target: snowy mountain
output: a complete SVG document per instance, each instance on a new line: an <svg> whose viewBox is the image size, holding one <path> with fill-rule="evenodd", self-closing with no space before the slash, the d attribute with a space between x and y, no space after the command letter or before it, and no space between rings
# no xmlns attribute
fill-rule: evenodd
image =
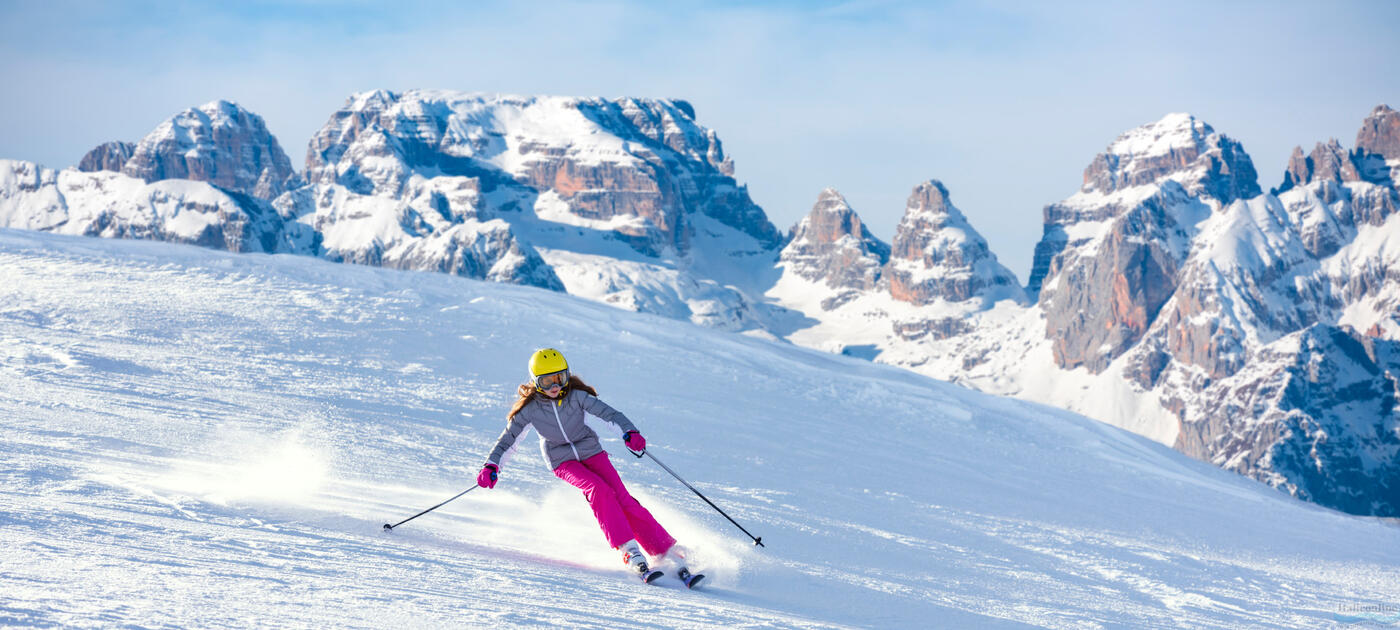
<svg viewBox="0 0 1400 630"><path fill-rule="evenodd" d="M941 182L934 180L918 185L910 196L905 213L896 230L889 262L885 274L891 295L898 300L924 305L940 300L957 303L978 298L993 302L1003 299L1021 299L1021 290L1015 276L998 262L979 233L974 230L963 214L948 201L949 193Z"/></svg>
<svg viewBox="0 0 1400 630"><path fill-rule="evenodd" d="M733 168L715 133L696 124L692 107L683 101L500 96L424 91L397 93L377 91L354 95L313 138L308 150L306 178L312 186L279 205L317 228L330 258L416 269L438 269L451 250L435 243L460 226L501 222L500 239L527 261L504 279L563 291L628 308L730 329L754 328L761 316L750 310L751 259L771 267L781 237L732 176ZM351 204L382 209L345 213ZM459 238L460 248L472 248L471 238Z"/></svg>
<svg viewBox="0 0 1400 630"><path fill-rule="evenodd" d="M190 108L164 122L134 146L132 153L121 168L121 172L148 182L171 179L188 179L208 182L223 189L267 200L273 199L294 183L291 163L273 135L268 130L262 118L231 102L215 101L196 108Z"/></svg>
<svg viewBox="0 0 1400 630"><path fill-rule="evenodd" d="M1030 280L1030 290L1038 293L1038 305L1045 313L1058 367L1068 369L1084 366L1095 374L1139 340L1176 288L1177 272L1187 259L1197 223L1234 200L1259 194L1253 165L1239 144L1189 115L1173 114L1122 135L1086 168L1083 187L1074 196L1045 208L1045 235L1035 249L1037 264Z"/></svg>
<svg viewBox="0 0 1400 630"><path fill-rule="evenodd" d="M352 95L309 143L304 174L294 174L260 118L227 101L214 102L174 116L137 144L107 143L85 157L80 170L53 171L28 162L0 161L0 226L74 234L165 240L243 252L284 253L547 288L605 304L886 363L981 390L1060 406L1124 428L1319 503L1365 514L1400 515L1400 498L1390 480L1400 473L1400 416L1391 387L1400 370L1384 347L1400 339L1400 192L1400 113L1380 105L1364 120L1352 151L1333 140L1294 154L1280 187L1262 194L1252 161L1241 145L1190 114L1172 114L1121 135L1089 163L1079 192L1044 209L1044 233L1026 289L1001 265L943 184L931 179L914 188L892 244L879 241L835 188L821 192L811 213L783 237L738 184L716 133L696 123L695 108L680 100L526 97L418 90L398 93L381 90ZM1306 401L1277 389L1286 385L1315 393Z"/></svg>
<svg viewBox="0 0 1400 630"><path fill-rule="evenodd" d="M162 239L244 251L299 253L340 261L451 274L562 290L633 310L655 313L727 329L758 329L783 313L755 299L774 274L751 273L775 263L782 237L732 177L733 167L715 133L695 123L693 107L683 101L496 96L432 91L389 92L382 90L353 95L310 142L304 175L295 175L259 116L221 100L173 116L136 145L121 169L126 179L104 172L83 176L23 162L8 162L0 225L83 234ZM193 188L220 202L183 203L181 195L165 191L146 202L144 183L160 189L165 181L207 182ZM84 170L109 165L124 153L124 145L108 143L84 158ZM225 238L194 232L191 221ZM192 206L199 215L195 221L181 219Z"/></svg>
<svg viewBox="0 0 1400 630"><path fill-rule="evenodd" d="M939 348L945 360L919 363L917 356L899 360L927 374L1071 408L1176 446L1183 451L1322 504L1364 514L1400 515L1400 413L1395 392L1400 366L1386 344L1400 340L1400 219L1394 219L1399 194L1392 179L1364 181L1357 165L1378 159L1365 146L1349 154L1331 142L1291 167L1284 192L1259 194L1251 161L1238 144L1190 116L1172 115L1121 136L1086 169L1084 187L1069 199L1046 207L1046 236L1039 245L1030 290L1038 292L1038 302L1026 312L988 320ZM1362 130L1391 128L1395 112L1379 107Z"/></svg>
<svg viewBox="0 0 1400 630"><path fill-rule="evenodd" d="M820 194L810 213L793 227L779 258L779 265L787 272L807 281L823 285L831 290L831 295L822 299L821 308L828 311L861 292L875 289L889 260L891 248L872 234L843 196L836 189L828 188Z"/></svg>
<svg viewBox="0 0 1400 630"><path fill-rule="evenodd" d="M334 264L304 256L234 254L165 243L89 239L0 228L0 535L0 624L43 627L780 627L803 628L1049 627L1327 627L1360 622L1389 623L1400 594L1400 533L1394 524L1317 508L1119 429L1054 408L970 391L887 366L625 311L556 292L457 277ZM476 490L387 534L380 524L408 517L469 487L496 435L529 351L544 343L562 348L577 371L642 428L654 453L766 542L759 549L650 460L628 457L611 425L597 427L627 485L684 544L711 578L705 590L687 591L671 577L649 586L630 576L600 535L583 499L544 469L531 443L507 459L496 490ZM1358 351L1321 328L1298 342L1310 352Z"/></svg>
<svg viewBox="0 0 1400 630"><path fill-rule="evenodd" d="M260 200L197 181L177 179L149 182L111 171L84 172L70 168L58 172L27 161L0 160L0 226L87 236L148 239L194 244L237 252L287 251L278 243L287 231L284 218Z"/></svg>
<svg viewBox="0 0 1400 630"><path fill-rule="evenodd" d="M887 286L845 286L836 294L802 274L786 275L769 295L817 322L785 336L796 343L900 365L940 379L1060 406L1115 424L1309 500L1360 514L1400 515L1400 395L1400 364L1388 349L1400 339L1400 221L1394 218L1399 196L1389 173L1400 144L1393 139L1400 115L1381 106L1363 124L1356 151L1345 151L1334 140L1292 164L1283 190L1261 195L1250 158L1238 143L1188 114L1174 114L1123 134L1089 164L1079 193L1045 208L1045 230L1028 288L1033 304L1006 293L965 304L955 286L1006 287L1008 274L991 260L983 270L927 267L931 301L902 290L891 269L918 257L918 247L896 246L880 276ZM973 247L934 246L922 261L976 260L985 247L959 212L953 234L970 234ZM903 229L928 207L917 190L896 241L939 242L927 226L918 241ZM857 260L849 253L833 250L826 261ZM933 199L947 199L946 189L925 187ZM801 269L822 269L822 260L803 260Z"/></svg>

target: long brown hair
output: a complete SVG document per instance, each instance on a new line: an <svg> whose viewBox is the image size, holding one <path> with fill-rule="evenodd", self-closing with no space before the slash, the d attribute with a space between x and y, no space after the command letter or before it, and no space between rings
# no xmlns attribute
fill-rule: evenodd
<svg viewBox="0 0 1400 630"><path fill-rule="evenodd" d="M514 418L523 408L529 402L536 396L548 399L544 394L537 392L533 383L525 383L518 386L517 391L518 398L514 403L507 416L508 421ZM560 397L564 396L569 389L578 389L596 397L598 392L577 376L569 375L568 384L561 393Z"/></svg>

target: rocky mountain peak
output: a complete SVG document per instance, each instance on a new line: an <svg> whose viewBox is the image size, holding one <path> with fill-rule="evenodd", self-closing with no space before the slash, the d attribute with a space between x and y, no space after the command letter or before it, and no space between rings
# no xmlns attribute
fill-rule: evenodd
<svg viewBox="0 0 1400 630"><path fill-rule="evenodd" d="M844 197L835 188L827 188L821 192L810 213L793 227L789 241L780 254L780 263L797 275L812 281L820 282L834 289L867 290L873 288L880 279L882 267L889 261L890 246L874 237Z"/></svg>
<svg viewBox="0 0 1400 630"><path fill-rule="evenodd" d="M1273 191L1275 195L1297 186L1304 186L1316 181L1352 182L1362 180L1350 153L1334 138L1325 143L1318 142L1310 155L1304 156L1301 147L1295 147L1288 164L1282 185Z"/></svg>
<svg viewBox="0 0 1400 630"><path fill-rule="evenodd" d="M1252 197L1260 193L1252 161L1239 143L1215 131L1211 126L1189 114L1174 112L1157 121L1126 132L1109 145L1106 152L1099 154L1085 171L1083 192L1109 194L1125 189L1162 182L1166 179L1177 180L1192 194L1211 197L1223 205L1239 199Z"/></svg>
<svg viewBox="0 0 1400 630"><path fill-rule="evenodd" d="M906 217L921 215L928 215L933 220L947 220L952 218L950 214L955 213L961 216L957 209L952 207L948 200L949 195L945 186L939 180L930 180L915 187L907 201L906 208Z"/></svg>
<svg viewBox="0 0 1400 630"><path fill-rule="evenodd" d="M1400 182L1400 113L1386 105L1378 105L1364 121L1357 135L1356 143L1357 147L1352 157L1361 178L1369 182L1385 186L1396 187Z"/></svg>
<svg viewBox="0 0 1400 630"><path fill-rule="evenodd" d="M1385 104L1376 106L1365 120L1357 135L1356 145L1363 153L1379 155L1388 160L1400 160L1400 113Z"/></svg>
<svg viewBox="0 0 1400 630"><path fill-rule="evenodd" d="M827 243L834 242L848 236L860 239L870 233L843 195L834 188L826 188L821 192L808 215L793 228L791 241L803 237Z"/></svg>
<svg viewBox="0 0 1400 630"><path fill-rule="evenodd" d="M463 177L477 180L485 194L504 189L511 192L492 195L502 212L534 212L541 219L609 232L646 255L658 256L668 248L687 253L700 214L756 239L760 248L777 249L782 236L732 177L732 161L725 157L716 133L695 123L689 103L652 99L533 97L421 90L398 93L379 90L353 95L311 140L306 161L308 182L342 186L356 194L395 197L408 194L413 183L437 177Z"/></svg>
<svg viewBox="0 0 1400 630"><path fill-rule="evenodd" d="M1122 134L1086 168L1084 187L1074 196L1046 207L1044 236L1037 246L1028 291L1035 296L1046 313L1047 337L1054 340L1053 351L1057 365L1068 370L1082 366L1097 374L1141 339L1177 287L1177 273L1187 256L1197 224L1235 201L1259 195L1255 169L1241 145L1190 114L1173 114Z"/></svg>
<svg viewBox="0 0 1400 630"><path fill-rule="evenodd" d="M164 122L139 142L121 170L124 174L150 182L168 179L187 179L207 182L224 189L270 200L282 193L295 173L287 156L260 117L232 102L219 100L186 110Z"/></svg>
<svg viewBox="0 0 1400 630"><path fill-rule="evenodd" d="M85 172L110 171L120 172L126 162L134 153L135 145L129 142L113 141L102 144L88 152L78 164L78 170Z"/></svg>
<svg viewBox="0 0 1400 630"><path fill-rule="evenodd" d="M952 302L964 301L979 296L991 299L1022 299L1024 295L1014 275L997 261L984 239L950 201L946 187L936 179L917 185L908 199L904 216L897 228L885 273L893 298L917 304L926 304L940 299Z"/></svg>

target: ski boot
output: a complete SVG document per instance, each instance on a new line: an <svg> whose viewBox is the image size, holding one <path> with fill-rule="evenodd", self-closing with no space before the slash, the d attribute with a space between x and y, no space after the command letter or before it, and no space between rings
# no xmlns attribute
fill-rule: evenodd
<svg viewBox="0 0 1400 630"><path fill-rule="evenodd" d="M663 575L661 571L651 569L648 565L645 557L636 541L632 540L620 547L623 553L623 560L644 582L651 583Z"/></svg>
<svg viewBox="0 0 1400 630"><path fill-rule="evenodd" d="M705 574L700 574L692 573L688 568L686 560L686 550L677 544L672 546L666 553L664 557L670 564L676 567L676 577L684 583L687 588L694 588L705 578Z"/></svg>

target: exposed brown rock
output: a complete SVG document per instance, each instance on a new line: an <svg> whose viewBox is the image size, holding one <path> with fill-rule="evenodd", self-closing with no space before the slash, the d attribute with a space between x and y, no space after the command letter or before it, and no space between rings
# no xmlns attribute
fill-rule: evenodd
<svg viewBox="0 0 1400 630"><path fill-rule="evenodd" d="M1277 194L1298 186L1303 186L1319 181L1350 182L1362 180L1350 153L1344 150L1336 139L1331 139L1326 143L1318 143L1309 155L1303 156L1301 147L1295 147L1284 176L1284 182L1273 192Z"/></svg>
<svg viewBox="0 0 1400 630"><path fill-rule="evenodd" d="M1367 154L1379 155L1388 160L1400 159L1400 113L1386 105L1382 104L1373 109L1369 116L1365 119L1356 139L1357 148Z"/></svg>
<svg viewBox="0 0 1400 630"><path fill-rule="evenodd" d="M896 231L889 260L884 272L892 296L896 299L917 304L927 304L940 299L956 303L978 297L1022 300L1024 296L1014 275L997 261L984 240L958 209L949 202L947 189L939 181L931 180L916 187L907 201L906 211Z"/></svg>
<svg viewBox="0 0 1400 630"><path fill-rule="evenodd" d="M873 289L880 280L883 266L889 259L890 247L873 236L843 196L834 189L828 188L821 192L811 211L792 230L789 242L780 255L780 261L792 272L809 280L822 282L830 287L851 290L825 300L822 305L824 310L831 310L852 299L861 291Z"/></svg>
<svg viewBox="0 0 1400 630"><path fill-rule="evenodd" d="M603 222L619 218L611 228L619 239L648 255L661 255L668 247L686 253L693 230L692 215L703 214L752 237L764 247L777 247L782 236L732 177L733 162L724 155L716 134L695 124L690 104L642 99L557 99L504 97L416 91L399 94L382 90L353 96L311 140L307 158L307 180L317 183L336 183L361 194L398 196L413 175L460 175L479 179L487 192L502 187L522 190L506 211L531 211L529 195L554 194L567 205L568 211L582 218ZM580 151L569 139L524 137L471 118L476 108L543 111L545 116L583 116L623 141L621 149L603 159L587 150ZM454 119L473 131L464 137L447 129ZM492 158L511 150L510 173Z"/></svg>
<svg viewBox="0 0 1400 630"><path fill-rule="evenodd" d="M121 172L124 164L133 155L136 145L128 142L113 141L102 144L88 152L78 164L78 170L86 172L105 171Z"/></svg>
<svg viewBox="0 0 1400 630"><path fill-rule="evenodd" d="M206 182L227 190L269 200L282 193L294 174L289 160L260 117L230 102L216 101L181 113L162 124L137 145L131 158L125 162L121 172L150 182L167 179L187 179Z"/></svg>
<svg viewBox="0 0 1400 630"><path fill-rule="evenodd" d="M972 329L966 319L959 318L941 318L936 319L907 322L896 321L891 323L893 332L906 341L913 341L925 339L932 340L940 340L967 333Z"/></svg>
<svg viewBox="0 0 1400 630"><path fill-rule="evenodd" d="M1104 153L1098 154L1084 172L1083 190L1110 193L1127 188L1150 184L1185 170L1200 170L1199 174L1182 183L1191 193L1209 196L1226 204L1236 199L1249 198L1259 194L1257 175L1251 160L1238 142L1214 131L1211 126L1189 115L1174 114L1123 135ZM1151 152L1134 152L1142 138L1153 138L1163 146L1153 146Z"/></svg>

